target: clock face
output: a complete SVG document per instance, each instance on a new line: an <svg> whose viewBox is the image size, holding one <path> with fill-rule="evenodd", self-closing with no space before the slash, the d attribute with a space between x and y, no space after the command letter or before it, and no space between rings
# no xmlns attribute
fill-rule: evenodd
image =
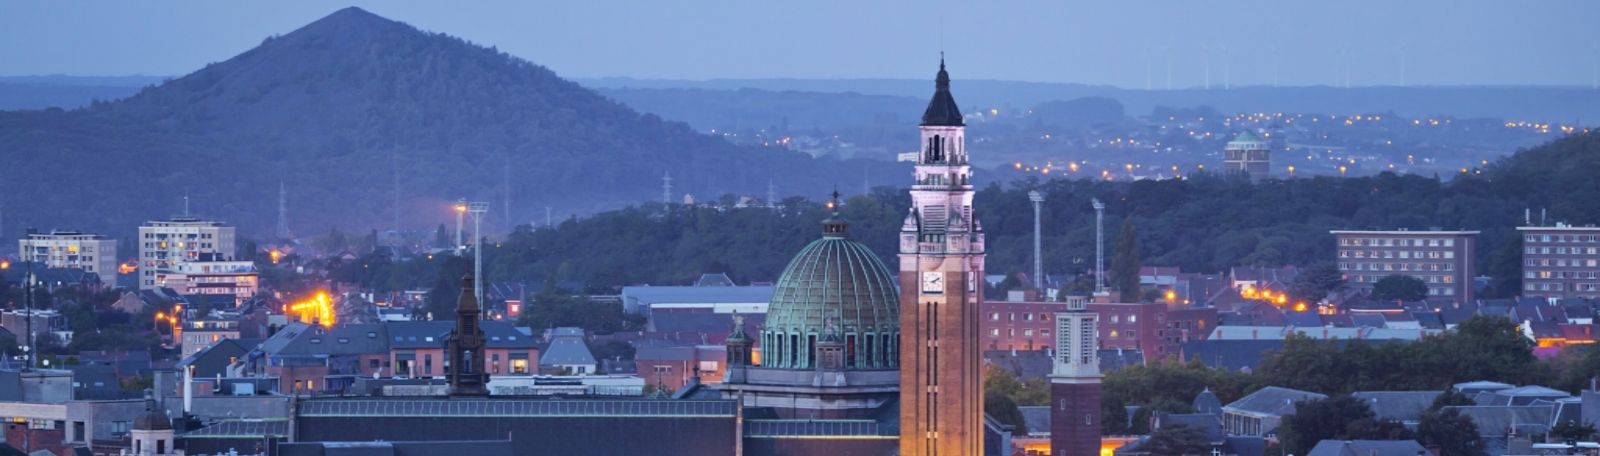
<svg viewBox="0 0 1600 456"><path fill-rule="evenodd" d="M922 276L922 286L921 288L924 293L942 293L944 288L943 277L943 273L939 272L924 272Z"/></svg>

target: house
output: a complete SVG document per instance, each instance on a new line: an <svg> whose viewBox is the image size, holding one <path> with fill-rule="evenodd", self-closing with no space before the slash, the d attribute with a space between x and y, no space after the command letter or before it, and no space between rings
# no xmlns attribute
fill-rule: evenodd
<svg viewBox="0 0 1600 456"><path fill-rule="evenodd" d="M645 380L646 384L675 390L691 383L692 378L699 377L702 383L718 383L722 381L727 353L725 345L686 345L682 346L658 346L638 348L635 356L637 375Z"/></svg>
<svg viewBox="0 0 1600 456"><path fill-rule="evenodd" d="M445 338L455 325L453 321L442 320L438 321L395 321L383 323L388 332L388 365L392 366L392 375L416 378L440 377L448 373L444 351ZM532 375L536 367L530 364L539 358L538 339L518 330L512 323L503 321L481 321L480 325L485 337L485 367L490 375Z"/></svg>
<svg viewBox="0 0 1600 456"><path fill-rule="evenodd" d="M1297 408L1295 402L1326 399L1326 395L1273 386L1268 386L1229 404L1223 406L1223 426L1230 435L1268 435L1274 433L1284 415L1293 414Z"/></svg>
<svg viewBox="0 0 1600 456"><path fill-rule="evenodd" d="M549 342L539 359L539 365L541 372L548 370L559 372L564 372L576 375L586 375L596 373L598 364L584 341L584 333L581 328L555 328L551 333Z"/></svg>
<svg viewBox="0 0 1600 456"><path fill-rule="evenodd" d="M1392 441L1374 440L1326 440L1319 442L1306 456L1414 456L1428 453L1427 449L1414 440L1396 440Z"/></svg>
<svg viewBox="0 0 1600 456"><path fill-rule="evenodd" d="M210 378L218 376L233 377L238 375L230 370L230 366L235 364L262 343L265 339L221 339L187 356L177 364L178 370L191 372L197 378Z"/></svg>
<svg viewBox="0 0 1600 456"><path fill-rule="evenodd" d="M338 324L329 326L291 323L263 343L249 356L254 363L251 370L278 378L277 391L299 394L321 391L343 391L352 386L355 377L374 375L389 365L389 348L386 327L381 324Z"/></svg>

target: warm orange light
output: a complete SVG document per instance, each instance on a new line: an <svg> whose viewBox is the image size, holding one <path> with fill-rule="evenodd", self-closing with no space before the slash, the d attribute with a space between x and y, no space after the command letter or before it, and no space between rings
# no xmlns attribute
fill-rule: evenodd
<svg viewBox="0 0 1600 456"><path fill-rule="evenodd" d="M464 205L459 204L454 207L456 211L461 212L465 212L468 208Z"/></svg>
<svg viewBox="0 0 1600 456"><path fill-rule="evenodd" d="M320 324L325 327L330 327L335 323L336 317L326 292L319 292L316 296L309 300L287 306L287 313L294 316L300 322Z"/></svg>
<svg viewBox="0 0 1600 456"><path fill-rule="evenodd" d="M1298 312L1302 312L1306 311L1307 307L1305 303L1304 302L1300 302L1295 304L1294 310Z"/></svg>
<svg viewBox="0 0 1600 456"><path fill-rule="evenodd" d="M177 304L179 305L174 305L174 313L181 312L183 307L181 304Z"/></svg>
<svg viewBox="0 0 1600 456"><path fill-rule="evenodd" d="M0 260L0 269L7 269L11 266L10 265L9 261Z"/></svg>
<svg viewBox="0 0 1600 456"><path fill-rule="evenodd" d="M272 250L269 254L271 261L275 264L279 262L282 257L282 253L276 250Z"/></svg>

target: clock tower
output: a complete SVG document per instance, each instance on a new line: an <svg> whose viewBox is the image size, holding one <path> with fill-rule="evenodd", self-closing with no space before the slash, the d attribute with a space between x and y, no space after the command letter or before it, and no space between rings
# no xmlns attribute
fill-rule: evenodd
<svg viewBox="0 0 1600 456"><path fill-rule="evenodd" d="M936 91L922 119L920 151L915 165L915 181L910 192L913 203L900 234L900 398L901 418L900 455L905 456L973 456L982 454L983 422L981 347L979 340L979 305L983 295L984 241L981 225L973 218L971 172L964 146L964 121L949 90L949 78L942 60L936 81Z"/></svg>

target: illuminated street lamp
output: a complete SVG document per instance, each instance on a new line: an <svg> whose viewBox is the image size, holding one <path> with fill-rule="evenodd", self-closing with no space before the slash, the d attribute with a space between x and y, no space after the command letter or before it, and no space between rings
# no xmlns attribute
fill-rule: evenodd
<svg viewBox="0 0 1600 456"><path fill-rule="evenodd" d="M465 248L462 238L463 215L467 212L468 208L467 203L465 199L460 199L454 206L457 215L456 234L456 249L459 251Z"/></svg>

